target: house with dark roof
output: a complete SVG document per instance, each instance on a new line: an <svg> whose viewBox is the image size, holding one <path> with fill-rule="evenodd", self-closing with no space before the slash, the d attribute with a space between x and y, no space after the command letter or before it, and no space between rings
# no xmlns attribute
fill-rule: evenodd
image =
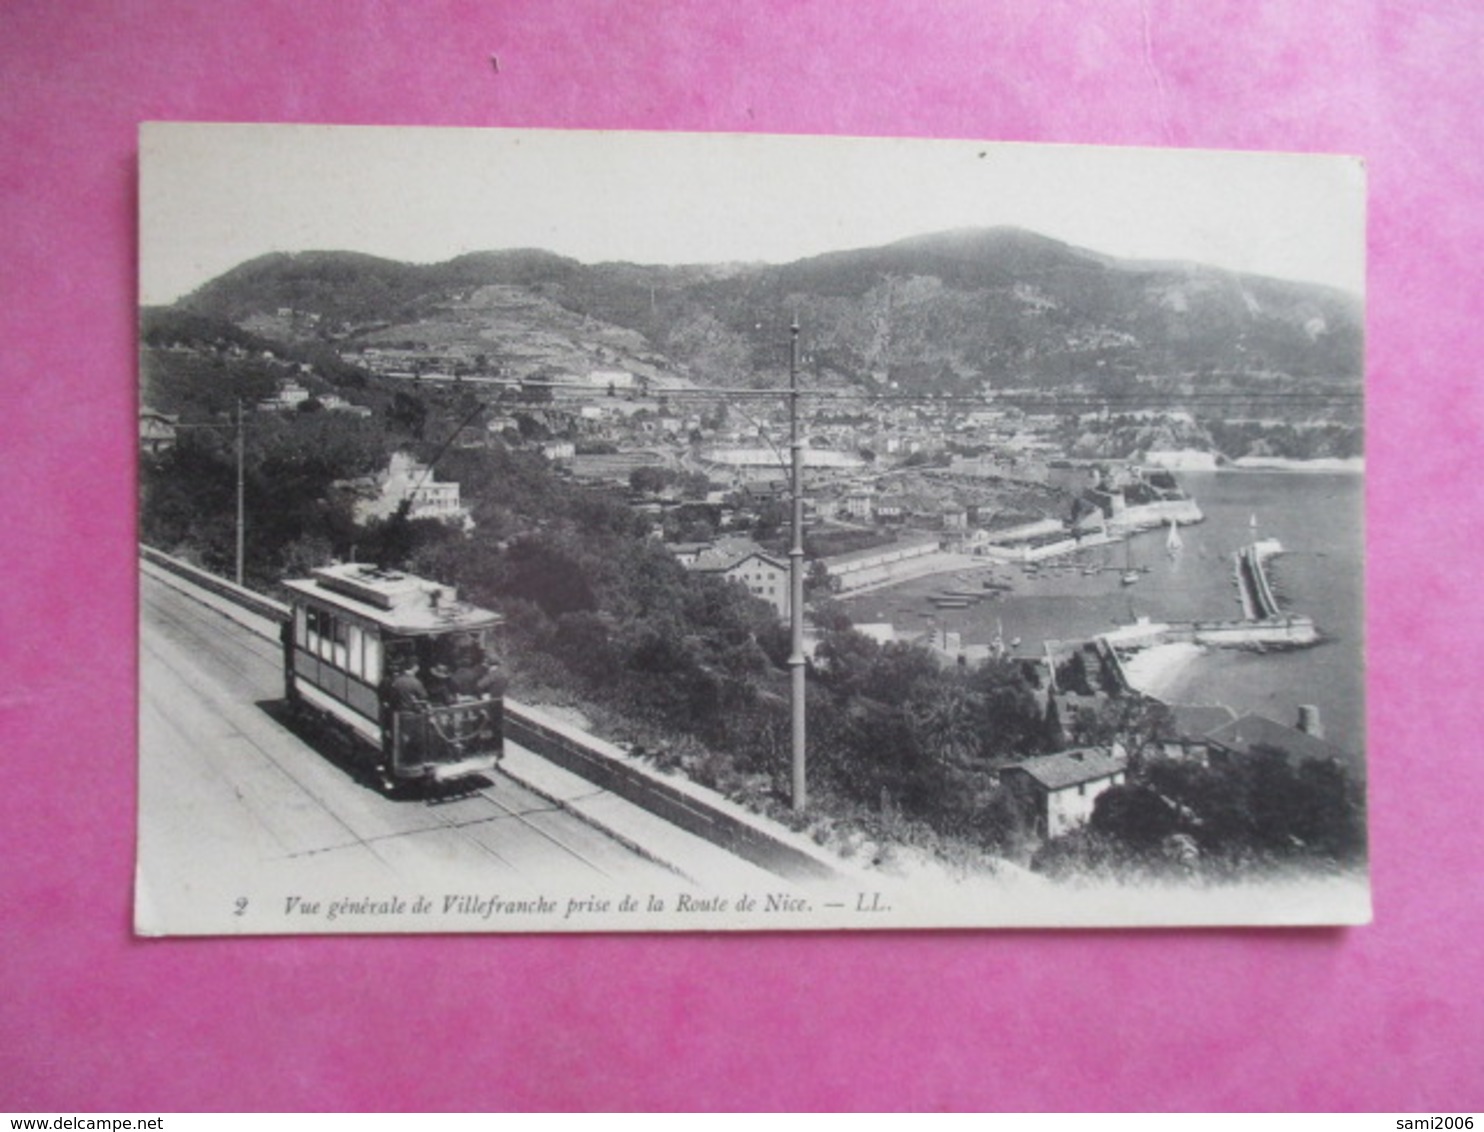
<svg viewBox="0 0 1484 1132"><path fill-rule="evenodd" d="M1213 732L1236 721L1236 712L1224 705L1170 705L1168 720L1155 737L1155 742L1164 756L1169 758L1207 762L1211 745L1207 737Z"/></svg>
<svg viewBox="0 0 1484 1132"><path fill-rule="evenodd" d="M717 574L745 586L749 592L773 605L781 620L790 617L790 590L789 567L786 561L768 553L751 540L738 538L720 539L686 561L682 556L681 561L689 569L697 572Z"/></svg>
<svg viewBox="0 0 1484 1132"><path fill-rule="evenodd" d="M1121 755L1101 748L1080 748L1023 760L1000 770L1000 781L1017 796L1025 807L1039 836L1050 840L1083 824L1091 817L1096 798L1108 789L1125 783L1127 772L1126 761Z"/></svg>
<svg viewBox="0 0 1484 1132"><path fill-rule="evenodd" d="M1323 761L1334 759L1351 766L1350 756L1343 748L1298 728L1290 727L1255 713L1249 713L1208 733L1205 739L1211 750L1211 762L1216 763L1229 758L1249 756L1259 748L1274 749L1283 752L1296 762L1311 758Z"/></svg>

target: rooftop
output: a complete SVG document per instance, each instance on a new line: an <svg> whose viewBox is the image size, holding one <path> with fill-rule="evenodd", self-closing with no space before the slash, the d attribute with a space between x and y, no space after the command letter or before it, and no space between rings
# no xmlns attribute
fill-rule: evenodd
<svg viewBox="0 0 1484 1132"><path fill-rule="evenodd" d="M376 623L393 632L422 634L483 628L497 624L501 619L498 614L458 601L455 588L398 571L383 570L371 564L349 563L317 568L311 578L286 580L283 586L316 604L349 613Z"/></svg>
<svg viewBox="0 0 1484 1132"><path fill-rule="evenodd" d="M1109 777L1126 769L1125 760L1099 748L1085 748L1059 752L1024 760L1004 769L1023 771L1043 787L1052 791Z"/></svg>
<svg viewBox="0 0 1484 1132"><path fill-rule="evenodd" d="M1232 723L1237 719L1236 712L1224 705L1170 705L1171 724L1161 737L1186 740L1203 738L1219 728Z"/></svg>
<svg viewBox="0 0 1484 1132"><path fill-rule="evenodd" d="M1334 744L1255 713L1249 713L1209 733L1206 738L1211 742L1239 754L1249 754L1259 747L1276 748L1297 759L1311 758L1347 760L1347 752Z"/></svg>
<svg viewBox="0 0 1484 1132"><path fill-rule="evenodd" d="M720 539L711 545L697 556L691 568L703 572L725 572L754 556L759 557L781 569L787 569L787 563L766 551L758 544L749 539L741 538Z"/></svg>

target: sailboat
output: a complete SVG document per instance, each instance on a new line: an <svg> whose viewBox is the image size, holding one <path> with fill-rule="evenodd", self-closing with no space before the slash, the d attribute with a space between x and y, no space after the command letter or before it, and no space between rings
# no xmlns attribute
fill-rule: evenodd
<svg viewBox="0 0 1484 1132"><path fill-rule="evenodd" d="M1172 558L1178 555L1183 546L1183 541L1179 534L1178 525L1172 518L1169 522L1169 529L1166 544L1166 550Z"/></svg>
<svg viewBox="0 0 1484 1132"><path fill-rule="evenodd" d="M1121 583L1126 586L1136 583L1140 578L1140 571L1133 568L1131 561L1131 550L1132 534L1125 536L1125 568L1121 576Z"/></svg>

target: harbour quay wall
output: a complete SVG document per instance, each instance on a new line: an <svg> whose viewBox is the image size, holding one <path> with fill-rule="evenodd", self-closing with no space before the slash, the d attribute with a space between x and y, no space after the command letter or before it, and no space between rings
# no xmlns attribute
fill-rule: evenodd
<svg viewBox="0 0 1484 1132"><path fill-rule="evenodd" d="M938 538L924 538L908 542L894 543L872 549L822 558L830 579L831 588L836 592L844 593L867 586L910 576L922 559L942 550Z"/></svg>
<svg viewBox="0 0 1484 1132"><path fill-rule="evenodd" d="M1181 643L1191 643L1208 647L1259 650L1279 650L1305 647L1319 643L1321 638L1313 618L1302 615L1280 615L1265 619L1168 622L1131 626L1114 633L1094 638L1094 646L1118 688L1125 693L1134 690L1124 667L1121 650L1141 650L1149 647Z"/></svg>
<svg viewBox="0 0 1484 1132"><path fill-rule="evenodd" d="M1005 565L1038 562L1074 553L1080 550L1110 544L1120 540L1098 532L1031 543L1003 544L982 544L974 547L974 554Z"/></svg>
<svg viewBox="0 0 1484 1132"><path fill-rule="evenodd" d="M1278 615L1266 618L1234 621L1171 623L1164 632L1165 642L1189 642L1216 647L1297 647L1319 643L1320 637L1313 618L1303 615Z"/></svg>
<svg viewBox="0 0 1484 1132"><path fill-rule="evenodd" d="M1144 530L1164 526L1172 522L1181 525L1188 525L1204 521L1205 516L1194 499L1181 499L1161 500L1149 503L1126 506L1108 518L1107 525L1110 530L1122 532Z"/></svg>

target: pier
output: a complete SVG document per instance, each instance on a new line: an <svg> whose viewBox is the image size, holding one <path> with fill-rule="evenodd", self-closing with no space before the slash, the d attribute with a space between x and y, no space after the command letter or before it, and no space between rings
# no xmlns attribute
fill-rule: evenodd
<svg viewBox="0 0 1484 1132"><path fill-rule="evenodd" d="M1281 611L1274 596L1264 568L1265 559L1282 551L1282 546L1276 539L1269 539L1252 544L1239 550L1234 557L1236 579L1245 617L1249 620L1266 620L1281 616Z"/></svg>
<svg viewBox="0 0 1484 1132"><path fill-rule="evenodd" d="M1277 601L1264 568L1266 559L1283 551L1280 542L1269 539L1242 548L1234 554L1235 581L1244 614L1240 620L1222 619L1170 622L1154 622L1144 618L1098 637L1099 645L1117 660L1117 649L1137 650L1162 645L1189 643L1215 648L1284 649L1315 645L1321 640L1315 621L1309 616L1284 612ZM1121 663L1112 663L1112 672L1128 687Z"/></svg>

